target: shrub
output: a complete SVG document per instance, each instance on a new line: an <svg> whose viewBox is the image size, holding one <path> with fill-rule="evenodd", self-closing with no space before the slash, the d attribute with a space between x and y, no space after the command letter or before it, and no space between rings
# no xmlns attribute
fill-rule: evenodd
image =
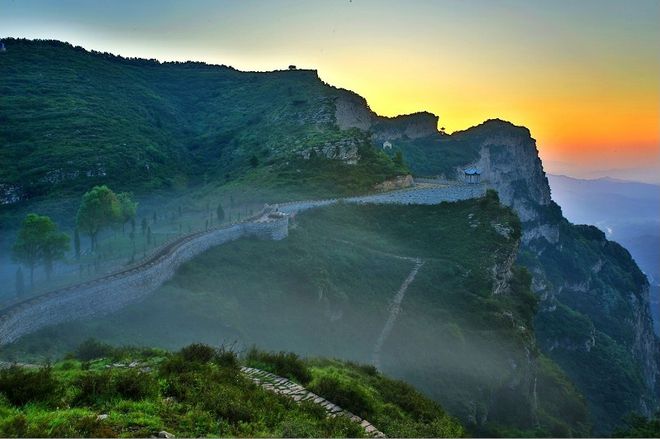
<svg viewBox="0 0 660 439"><path fill-rule="evenodd" d="M224 348L220 348L216 353L213 359L214 363L221 367L229 368L233 369L238 368L239 364L237 356L235 352L228 350Z"/></svg>
<svg viewBox="0 0 660 439"><path fill-rule="evenodd" d="M150 375L136 370L130 369L123 371L88 372L78 377L74 383L78 390L73 402L78 406L90 405L94 406L114 398L122 398L137 401L158 395L158 382Z"/></svg>
<svg viewBox="0 0 660 439"><path fill-rule="evenodd" d="M263 352L253 348L247 353L246 360L251 366L264 369L281 376L290 378L296 380L302 384L306 384L310 382L312 377L306 365L300 357L293 353L287 353L283 352L273 353Z"/></svg>
<svg viewBox="0 0 660 439"><path fill-rule="evenodd" d="M93 405L97 405L101 402L114 396L114 390L112 384L112 379L110 371L105 371L100 373L94 372L88 372L80 376L75 380L74 385L78 388L78 392L74 398L73 403L78 406Z"/></svg>
<svg viewBox="0 0 660 439"><path fill-rule="evenodd" d="M187 361L179 354L174 354L162 361L159 366L159 374L164 377L170 377L174 375L180 375L198 372L208 367L206 364L192 361Z"/></svg>
<svg viewBox="0 0 660 439"><path fill-rule="evenodd" d="M15 416L4 421L0 420L0 436L5 437L28 437L28 422L27 417L23 414L19 414Z"/></svg>
<svg viewBox="0 0 660 439"><path fill-rule="evenodd" d="M10 403L17 406L22 406L31 402L44 402L49 403L53 401L56 396L59 389L59 383L53 375L51 367L47 366L34 371L16 366L0 371L0 393L4 394Z"/></svg>
<svg viewBox="0 0 660 439"><path fill-rule="evenodd" d="M312 391L341 407L352 412L357 415L364 418L370 418L374 411L374 407L372 402L368 395L358 387L352 386L334 377L328 376L323 376L314 382L311 387Z"/></svg>
<svg viewBox="0 0 660 439"><path fill-rule="evenodd" d="M197 344L192 344L183 348L179 351L179 355L186 361L191 362L203 363L207 363L214 359L216 354L216 350L209 346L204 344L196 343Z"/></svg>
<svg viewBox="0 0 660 439"><path fill-rule="evenodd" d="M205 409L213 413L218 417L226 420L232 424L237 424L240 422L250 422L253 418L254 410L245 399L242 391L226 386L206 388L199 397L200 402Z"/></svg>
<svg viewBox="0 0 660 439"><path fill-rule="evenodd" d="M131 369L130 370L124 371L115 376L113 382L115 392L122 397L128 399L136 401L157 395L158 391L158 384L154 378L149 374Z"/></svg>

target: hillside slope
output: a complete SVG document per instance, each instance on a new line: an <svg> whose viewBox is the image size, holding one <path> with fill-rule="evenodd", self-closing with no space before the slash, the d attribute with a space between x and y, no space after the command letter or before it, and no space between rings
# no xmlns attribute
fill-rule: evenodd
<svg viewBox="0 0 660 439"><path fill-rule="evenodd" d="M370 190L373 185L404 171L383 154L372 150L367 136L358 130L341 130L335 125L334 100L338 91L320 81L315 71L240 72L228 67L193 63L161 63L147 60L130 60L108 54L89 52L61 42L4 39L7 50L0 55L0 73L3 79L0 90L0 162L13 165L0 167L0 204L9 204L53 194L79 193L95 184L104 183L117 188L140 192L158 188L183 187L214 181L223 182L250 175L258 182L266 181L273 185L294 186L301 192L312 194L330 186L332 192L353 192ZM311 174L308 165L316 156L335 159L335 163L316 163ZM321 178L325 166L329 174L340 177L337 185L332 178Z"/></svg>
<svg viewBox="0 0 660 439"><path fill-rule="evenodd" d="M572 225L564 218L560 208L551 198L550 188L537 152L535 142L527 129L500 120L492 120L449 137L458 139L472 151L477 151L476 158L464 164L477 166L482 172L482 179L497 190L503 202L515 209L522 222L522 244L519 262L530 270L533 276L533 288L541 300L535 326L541 349L560 364L587 398L596 434L607 434L631 411L641 412L648 416L654 413L660 402L660 343L653 332L648 281L626 250L617 243L607 240L604 234L594 227ZM430 149L420 160L425 165L443 157L442 151ZM437 132L434 137L440 141L447 136ZM438 166L433 174L442 174L444 167ZM416 164L412 161L410 165L414 171Z"/></svg>
<svg viewBox="0 0 660 439"><path fill-rule="evenodd" d="M116 189L148 193L155 188L186 188L206 184L218 187L228 183L240 189L250 186L279 191L279 197L325 196L370 191L377 184L408 171L404 165L391 159L400 150L409 168L418 175L459 179L465 166L474 165L482 170L482 179L497 190L502 203L512 207L522 222L520 261L532 274L532 287L541 301L534 326L541 350L561 366L586 397L597 433L608 433L629 410L650 414L658 407L660 376L660 347L652 331L647 282L627 251L595 230L570 224L553 201L534 140L527 129L496 119L451 135L437 131L438 117L426 112L387 119L372 113L363 97L322 83L314 71L240 72L228 67L191 63L161 63L144 60L128 60L108 54L90 53L63 43L6 39L7 52L0 54L0 163L0 201L5 205L0 213L13 213L12 224L3 220L2 228L16 227L18 210L30 208L35 200L58 200L68 194L77 197L95 183L109 183ZM314 284L328 278L324 271L305 277L322 297L342 288ZM384 289L391 292L410 271L410 261L389 274L398 276ZM459 396L460 410L479 424L479 407L470 412L468 398ZM436 272L460 282L459 274L441 263ZM467 249L477 237L466 233L461 244ZM389 277L378 274L366 282L376 285ZM293 252L290 260L304 265L305 259ZM431 265L428 261L417 275L420 280ZM75 211L73 203L68 206L70 218ZM433 223L418 226L433 229ZM297 291L291 285L282 291Z"/></svg>
<svg viewBox="0 0 660 439"><path fill-rule="evenodd" d="M252 350L240 360L234 352L197 344L188 346L176 353L140 348L114 348L90 340L82 344L67 360L51 365L0 368L0 434L4 437L148 437L166 433L180 437L370 437L365 428L347 415L331 416L314 400L297 401L294 397L274 392L266 385L255 384L241 366L247 364L280 373L363 416L368 416L392 437L461 437L464 433L463 427L437 405L404 383L390 379L371 368L343 362L318 359L304 361L292 354L271 354Z"/></svg>
<svg viewBox="0 0 660 439"><path fill-rule="evenodd" d="M57 357L90 335L114 344L137 343L173 349L193 341L235 343L239 346L255 345L268 349L293 351L301 354L343 358L364 363L377 363L384 372L413 384L467 424L474 434L496 435L586 435L588 431L584 401L557 366L538 352L533 331L535 304L526 271L514 265L520 234L518 219L491 194L487 198L430 206L372 205L338 205L299 213L287 239L276 242L243 239L215 248L183 266L175 278L143 302L106 317L61 325L30 335L5 348L4 358Z"/></svg>

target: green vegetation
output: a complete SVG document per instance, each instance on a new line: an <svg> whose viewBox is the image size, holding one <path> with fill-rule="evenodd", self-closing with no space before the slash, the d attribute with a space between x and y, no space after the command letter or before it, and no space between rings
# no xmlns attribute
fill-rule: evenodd
<svg viewBox="0 0 660 439"><path fill-rule="evenodd" d="M636 414L631 414L624 419L625 424L625 428L619 428L614 432L613 437L628 437L651 438L655 438L660 437L660 413L658 413L650 419Z"/></svg>
<svg viewBox="0 0 660 439"><path fill-rule="evenodd" d="M409 258L420 258L425 262L409 286L394 328L379 352L381 371L414 385L460 419L475 433L505 431L520 435L588 434L583 401L558 368L537 366L545 361L535 348L532 319L537 301L529 289L530 276L525 270L514 265L507 293L493 295L493 267L507 263L520 235L520 224L512 211L499 205L496 194L490 193L482 199L431 206L361 205L344 204L312 210L296 216L288 238L278 242L243 239L217 247L183 266L172 280L143 302L125 307L121 312L91 321L65 324L27 336L5 349L4 358L55 358L72 349L88 335L116 344L136 343L174 350L194 341L216 344L223 342L312 356L335 357L365 363L373 362L374 346L390 313L390 301L415 264ZM305 383L308 378L300 373L296 357L289 354L259 354L246 357L252 364ZM532 403L532 375L553 391L539 392L536 407ZM334 381L315 379L313 375L309 385L324 393L334 388ZM372 403L359 404L361 396L355 393L356 409L377 413ZM496 232L495 223L511 230L508 237ZM562 418L564 407L570 407L574 417ZM337 392L350 393L345 386L338 386ZM179 328L170 332L162 323Z"/></svg>
<svg viewBox="0 0 660 439"><path fill-rule="evenodd" d="M66 234L59 232L56 224L48 217L35 214L28 214L23 222L12 250L14 258L19 262L27 266L30 271L30 282L32 287L34 283L34 270L39 263L43 264L47 275L49 278L52 271L53 262L63 258L66 251L69 247L69 238Z"/></svg>
<svg viewBox="0 0 660 439"><path fill-rule="evenodd" d="M163 430L181 437L220 436L255 437L362 437L366 434L359 425L345 417L328 417L322 408L310 402L295 403L292 399L265 390L254 384L239 371L241 361L233 352L198 344L188 346L176 353L148 349L114 348L89 339L69 358L54 365L37 368L11 367L0 371L0 437L149 437ZM390 436L423 436L456 437L463 435L463 428L437 405L403 383L389 379L369 368L335 361L297 359L293 362L316 383L332 376L355 385L368 400L372 409L369 413L382 424L382 429ZM281 364L281 358L294 358L253 351L251 355L260 357L267 365ZM343 400L350 405L354 402L343 394Z"/></svg>
<svg viewBox="0 0 660 439"><path fill-rule="evenodd" d="M562 219L558 224L560 241L552 246L542 239L530 242L530 250L521 253L521 262L528 267L540 266L544 268L545 282L563 293L558 295L553 310L539 313L535 320L540 347L554 359L584 394L588 403L591 421L597 434L610 433L621 422L624 415L638 409L641 400L653 407L653 402L647 399L642 367L630 348L634 343L635 336L627 320L631 314L630 295L642 303L647 281L627 251L615 242L607 241L603 232L593 226L573 225Z"/></svg>
<svg viewBox="0 0 660 439"><path fill-rule="evenodd" d="M276 179L281 174L298 173L298 151L349 141L363 144L362 149L371 146L357 130L340 131L334 122L334 103L339 91L321 82L314 71L240 72L230 67L191 62L162 64L152 60L127 59L105 53L92 52L57 41L30 41L10 38L3 40L8 49L0 59L3 81L0 91L0 162L14 165L0 169L0 183L19 187L22 198L33 199L53 195L81 194L92 186L104 184L121 191L132 191L139 195L158 189L178 191L207 184L222 184L240 179ZM374 162L361 153L361 168L340 163L342 172L357 182L356 188L363 190L383 181L374 178L400 168L385 156ZM298 194L308 194L306 185L292 179L278 185Z"/></svg>
<svg viewBox="0 0 660 439"><path fill-rule="evenodd" d="M97 186L83 195L81 204L77 214L76 221L77 227L88 234L91 240L91 246L92 252L96 247L96 243L98 234L102 229L122 220L122 206L116 194L106 186Z"/></svg>
<svg viewBox="0 0 660 439"><path fill-rule="evenodd" d="M283 352L275 353L263 352L253 348L248 351L246 358L248 366L268 371L280 376L286 377L304 385L308 384L311 379L311 376L307 367L297 354Z"/></svg>
<svg viewBox="0 0 660 439"><path fill-rule="evenodd" d="M440 406L417 391L411 386L401 381L391 380L380 373L372 366L341 362L337 360L316 359L309 361L312 378L309 389L340 406L370 421L390 437L461 437L465 433L459 424L446 414Z"/></svg>

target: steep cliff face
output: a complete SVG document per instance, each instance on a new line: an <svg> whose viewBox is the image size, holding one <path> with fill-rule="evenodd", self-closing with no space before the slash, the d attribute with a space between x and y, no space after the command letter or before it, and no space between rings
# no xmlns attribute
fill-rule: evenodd
<svg viewBox="0 0 660 439"><path fill-rule="evenodd" d="M605 238L604 234L594 227L572 225L563 218L560 207L552 201L550 190L535 143L528 129L499 120L490 120L478 126L447 136L437 133L435 144L426 148L421 158L409 144L403 144L401 148L408 161L431 163L451 160L451 166L434 165L437 172L451 178L460 178L463 168L476 165L481 171L482 181L497 190L501 200L516 211L524 226L519 260L533 275L533 289L541 299L539 312L535 320L535 328L540 347L565 370L588 399L595 433L609 433L626 413L633 411L650 414L657 408L660 391L658 387L660 357L658 340L653 334L649 303L648 282L626 250ZM460 163L460 157L448 155L452 148L475 156ZM411 168L415 170L417 163L411 163Z"/></svg>
<svg viewBox="0 0 660 439"><path fill-rule="evenodd" d="M439 135L438 128L439 117L429 112L422 112L392 117L379 116L371 110L364 98L352 92L345 90L335 89L336 94L335 101L335 120L340 129L358 128L364 131L371 131L374 139L379 143L401 139L419 139Z"/></svg>

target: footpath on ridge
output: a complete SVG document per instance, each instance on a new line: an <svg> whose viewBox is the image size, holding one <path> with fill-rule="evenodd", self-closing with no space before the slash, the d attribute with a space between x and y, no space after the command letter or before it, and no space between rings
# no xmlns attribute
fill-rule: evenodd
<svg viewBox="0 0 660 439"><path fill-rule="evenodd" d="M344 416L359 424L364 429L366 433L372 437L383 438L387 436L374 427L371 423L304 388L304 387L286 378L259 369L248 367L241 367L242 372L253 381L265 389L290 398L297 402L308 401L321 406L327 413L330 417Z"/></svg>

